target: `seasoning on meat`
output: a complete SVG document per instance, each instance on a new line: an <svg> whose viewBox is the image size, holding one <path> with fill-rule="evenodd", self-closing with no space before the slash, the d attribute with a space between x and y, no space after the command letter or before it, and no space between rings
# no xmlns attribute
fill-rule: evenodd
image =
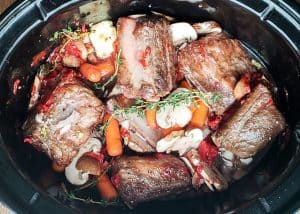
<svg viewBox="0 0 300 214"><path fill-rule="evenodd" d="M204 92L209 92L221 94L221 100L211 104L211 108L220 116L235 100L234 93L233 93L235 85L240 75L246 72L253 72L254 68L251 63L247 55L241 46L240 42L237 40L227 38L224 34L214 34L203 37L196 41L191 42L179 52L178 59L179 69L185 76L188 79L200 90Z"/></svg>
<svg viewBox="0 0 300 214"><path fill-rule="evenodd" d="M119 18L117 26L118 40L119 47L122 51L122 62L119 69L115 90L120 90L120 93L129 98L143 98L150 101L157 101L162 97L166 96L173 89L175 78L175 53L169 30L169 23L165 18L158 16L146 16L137 18L125 17Z"/></svg>
<svg viewBox="0 0 300 214"><path fill-rule="evenodd" d="M25 136L31 138L32 140L31 144L40 151L47 153L50 158L61 165L68 165L76 155L81 147L86 143L96 125L100 123L102 120L104 109L102 102L94 95L92 91L83 86L74 76L69 74L65 75L46 100L39 103L38 107L28 118L23 127Z"/></svg>

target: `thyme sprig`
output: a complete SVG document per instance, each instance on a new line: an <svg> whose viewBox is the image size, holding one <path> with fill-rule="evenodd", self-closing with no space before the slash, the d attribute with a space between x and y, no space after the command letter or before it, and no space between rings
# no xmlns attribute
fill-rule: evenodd
<svg viewBox="0 0 300 214"><path fill-rule="evenodd" d="M82 198L75 195L74 193L70 192L71 193L66 193L69 199L80 201L87 204L96 204L104 207L111 206L115 206L119 205L119 204L118 200L111 201L101 200L97 201L91 198Z"/></svg>
<svg viewBox="0 0 300 214"><path fill-rule="evenodd" d="M49 41L57 42L61 40L61 39L65 39L65 38L69 40L77 40L85 36L87 34L80 31L82 30L78 29L74 30L69 26L68 27L61 30L62 31L57 31L53 33L53 34L49 39Z"/></svg>
<svg viewBox="0 0 300 214"><path fill-rule="evenodd" d="M114 81L117 76L119 69L119 67L121 63L121 51L122 51L120 48L119 50L116 57L115 64L115 69L114 73L106 82L102 84L96 83L94 83L94 88L97 90L105 91L106 87L111 83Z"/></svg>
<svg viewBox="0 0 300 214"><path fill-rule="evenodd" d="M141 114L140 110L142 113L147 109L153 110L152 109L158 108L158 111L162 111L168 106L170 106L174 108L181 105L186 104L188 105L194 103L199 99L208 104L210 103L214 103L218 102L221 97L219 94L204 93L200 91L196 90L183 90L185 91L181 91L175 92L170 95L164 99L160 101L156 102L150 102L139 98L135 99L135 105L131 106L127 108L118 108L114 110L112 116L120 117L131 113L138 113L140 116Z"/></svg>
<svg viewBox="0 0 300 214"><path fill-rule="evenodd" d="M78 196L73 193L75 192L68 191L64 183L62 183L61 186L67 198L67 199L71 200L75 200L80 201L87 204L95 204L106 207L109 206L117 206L119 204L118 200L111 201L101 200L97 200L97 201L89 197L87 198L83 198Z"/></svg>
<svg viewBox="0 0 300 214"><path fill-rule="evenodd" d="M181 91L175 92L162 100L157 102L150 102L139 98L135 99L135 105L125 108L115 108L112 113L108 121L99 126L97 130L103 136L105 129L113 117L123 117L129 114L134 113L138 114L139 116L143 117L146 109L153 109L158 108L158 111L162 111L168 106L174 107L180 106L184 104L190 105L191 104L197 105L197 100L201 100L207 104L216 103L222 98L221 94L217 93L214 94L210 93L206 93L196 90L185 90Z"/></svg>

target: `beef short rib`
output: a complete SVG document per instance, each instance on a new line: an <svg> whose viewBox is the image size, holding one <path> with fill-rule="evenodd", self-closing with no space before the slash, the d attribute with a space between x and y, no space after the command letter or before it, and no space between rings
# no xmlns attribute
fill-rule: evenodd
<svg viewBox="0 0 300 214"><path fill-rule="evenodd" d="M169 23L166 18L154 15L137 18L125 17L119 18L117 25L119 50L121 50L121 63L118 74L117 82L115 89L128 98L143 98L149 101L156 101L165 96L173 89L175 78L175 53L170 36L169 27Z"/></svg>
<svg viewBox="0 0 300 214"><path fill-rule="evenodd" d="M184 163L179 159L171 155L160 154L149 156L126 156L116 160L112 169L113 175L112 180L120 195L126 204L131 207L141 202L153 200L161 197L186 191L190 189L191 185L191 177Z"/></svg>
<svg viewBox="0 0 300 214"><path fill-rule="evenodd" d="M25 137L29 138L33 146L37 149L48 154L49 158L61 165L68 165L72 160L79 150L87 141L96 125L101 122L104 112L104 107L101 101L95 96L91 90L85 87L72 75L65 75L62 79L46 99L40 102L37 109L29 116L23 127Z"/></svg>
<svg viewBox="0 0 300 214"><path fill-rule="evenodd" d="M281 132L285 127L285 120L274 104L271 93L267 87L262 84L259 84L232 117L212 135L213 142L220 148L224 148L241 158L247 158L252 156L261 150Z"/></svg>
<svg viewBox="0 0 300 214"><path fill-rule="evenodd" d="M253 72L254 68L246 53L241 46L240 42L237 40L227 38L224 34L214 34L203 37L196 41L191 42L185 47L179 51L178 57L179 71L201 91L206 92L216 93L221 95L221 99L215 103L211 103L211 108L220 116L235 100L233 91L240 75L246 72Z"/></svg>

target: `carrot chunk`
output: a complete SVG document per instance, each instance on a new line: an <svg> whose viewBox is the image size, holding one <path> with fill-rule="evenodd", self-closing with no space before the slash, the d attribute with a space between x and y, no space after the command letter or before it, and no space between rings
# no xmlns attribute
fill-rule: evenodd
<svg viewBox="0 0 300 214"><path fill-rule="evenodd" d="M118 196L118 194L115 188L109 178L105 173L98 178L97 185L96 185L99 192L102 198L108 201L111 201L117 198Z"/></svg>
<svg viewBox="0 0 300 214"><path fill-rule="evenodd" d="M147 122L150 128L157 128L158 126L156 120L156 116L157 108L152 109L148 109L148 107L145 112Z"/></svg>
<svg viewBox="0 0 300 214"><path fill-rule="evenodd" d="M192 118L190 122L190 125L194 127L201 128L204 126L208 116L208 113L209 109L206 104L200 101L196 101L198 102L192 104L191 107L193 113Z"/></svg>
<svg viewBox="0 0 300 214"><path fill-rule="evenodd" d="M81 65L79 70L83 77L87 79L92 82L99 82L104 79L108 79L114 72L114 65L112 61L111 60L107 60L95 65L89 63L85 63Z"/></svg>
<svg viewBox="0 0 300 214"><path fill-rule="evenodd" d="M120 130L118 121L114 118L110 116L112 115L106 114L103 121L108 123L105 129L106 148L108 155L113 156L118 156L122 154L123 153L123 149L122 145L121 138Z"/></svg>

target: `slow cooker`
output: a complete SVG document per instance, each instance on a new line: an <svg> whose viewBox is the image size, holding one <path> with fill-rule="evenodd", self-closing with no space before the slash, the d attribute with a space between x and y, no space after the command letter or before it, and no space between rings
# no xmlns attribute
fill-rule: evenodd
<svg viewBox="0 0 300 214"><path fill-rule="evenodd" d="M0 156L0 199L13 210L18 213L158 213L166 212L171 213L232 213L236 212L253 213L290 213L300 207L300 165L300 154L299 150L300 134L300 6L293 0L160 0L97 0L93 1L77 0L26 0L18 1L3 14L0 19ZM180 19L198 21L215 20L229 33L235 38L241 40L246 47L263 62L268 69L270 77L274 81L278 104L288 123L289 131L275 141L258 166L242 179L223 192L207 194L194 198L188 198L169 200L160 200L142 204L132 210L125 207L104 207L78 202L74 203L67 200L47 183L49 178L61 179L49 171L50 163L46 157L22 142L21 124L26 116L30 90L36 70L32 69L30 65L33 56L49 45L49 38L53 32L65 27L70 20L78 20L85 23L96 22L109 18L114 20L118 17L130 14L150 12L151 11L160 12ZM20 80L18 94L13 94L13 83L16 79Z"/></svg>

